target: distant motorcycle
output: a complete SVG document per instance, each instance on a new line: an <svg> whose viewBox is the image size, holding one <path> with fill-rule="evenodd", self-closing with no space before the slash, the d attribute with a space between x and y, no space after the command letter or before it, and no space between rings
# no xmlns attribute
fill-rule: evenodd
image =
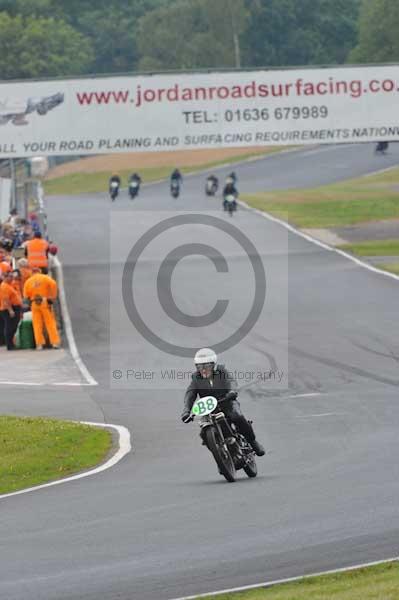
<svg viewBox="0 0 399 600"><path fill-rule="evenodd" d="M389 143L387 142L378 142L376 147L375 149L375 153L385 154L386 150L388 149Z"/></svg>
<svg viewBox="0 0 399 600"><path fill-rule="evenodd" d="M171 193L172 197L177 198L179 197L180 193L180 185L179 181L174 179L174 180L171 181Z"/></svg>
<svg viewBox="0 0 399 600"><path fill-rule="evenodd" d="M117 197L119 193L119 184L115 181L111 181L110 185L110 189L109 189L111 200L114 201Z"/></svg>
<svg viewBox="0 0 399 600"><path fill-rule="evenodd" d="M133 199L137 196L139 192L140 186L139 182L135 180L131 180L129 184L129 194L131 199Z"/></svg>
<svg viewBox="0 0 399 600"><path fill-rule="evenodd" d="M233 214L237 209L237 200L235 195L233 194L227 194L224 199L223 205L224 211L228 211L231 217Z"/></svg>
<svg viewBox="0 0 399 600"><path fill-rule="evenodd" d="M205 189L206 195L210 196L214 196L216 193L218 189L218 180L216 179L207 179L206 182Z"/></svg>
<svg viewBox="0 0 399 600"><path fill-rule="evenodd" d="M195 401L191 410L191 416L193 420L196 417L200 419L200 426L201 430L200 435L204 444L212 454L215 461L218 467L219 472L229 482L235 482L236 470L243 469L249 478L253 478L257 476L257 467L255 457L255 453L243 435L238 432L234 424L228 420L223 411L223 399L217 400L214 396L201 397Z"/></svg>

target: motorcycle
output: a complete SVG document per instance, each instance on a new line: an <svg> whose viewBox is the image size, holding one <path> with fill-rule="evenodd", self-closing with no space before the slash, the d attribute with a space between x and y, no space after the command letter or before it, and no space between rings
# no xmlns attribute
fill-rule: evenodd
<svg viewBox="0 0 399 600"><path fill-rule="evenodd" d="M133 199L138 195L140 186L139 182L135 180L131 180L129 184L129 194L131 199Z"/></svg>
<svg viewBox="0 0 399 600"><path fill-rule="evenodd" d="M118 181L111 181L110 185L110 189L109 189L111 200L114 201L117 197L119 193L119 184L116 182Z"/></svg>
<svg viewBox="0 0 399 600"><path fill-rule="evenodd" d="M386 150L388 149L389 143L387 142L380 142L382 141L378 142L376 147L375 149L375 153L378 153L385 154Z"/></svg>
<svg viewBox="0 0 399 600"><path fill-rule="evenodd" d="M236 197L234 194L227 194L224 199L223 205L224 211L228 211L230 215L231 217L236 210L237 210L237 206Z"/></svg>
<svg viewBox="0 0 399 600"><path fill-rule="evenodd" d="M236 471L243 469L249 478L253 478L257 476L257 468L254 451L243 435L238 432L234 424L229 422L219 405L223 403L223 399L218 401L214 396L207 396L196 400L193 405L191 411L191 415L192 419L199 418L200 431L200 435L202 442L212 454L221 475L223 475L228 482L235 482Z"/></svg>
<svg viewBox="0 0 399 600"><path fill-rule="evenodd" d="M179 184L178 180L172 180L171 183L171 193L172 197L177 198L179 197L180 191L180 182Z"/></svg>
<svg viewBox="0 0 399 600"><path fill-rule="evenodd" d="M206 195L210 196L214 196L216 193L218 188L218 184L217 180L211 179L207 179L206 183L205 188Z"/></svg>

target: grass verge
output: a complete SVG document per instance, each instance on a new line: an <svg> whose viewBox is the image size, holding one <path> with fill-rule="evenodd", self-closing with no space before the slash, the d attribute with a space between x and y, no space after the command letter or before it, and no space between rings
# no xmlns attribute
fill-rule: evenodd
<svg viewBox="0 0 399 600"><path fill-rule="evenodd" d="M347 572L308 578L301 581L279 585L268 588L215 596L209 596L209 600L399 600L399 564L394 562Z"/></svg>
<svg viewBox="0 0 399 600"><path fill-rule="evenodd" d="M46 195L72 195L84 193L96 193L103 192L108 190L108 182L110 175L110 171L102 171L93 173L75 173L45 181L44 186ZM252 158L265 156L272 153L280 152L286 148L274 147L276 148L269 148L267 152L258 152L246 153L221 160L210 162L206 162L200 165L185 166L180 169L182 173L193 173L230 163L243 161ZM173 163L173 156L171 156L171 166L143 168L137 169L145 183L168 178L175 167ZM119 170L118 173L122 179L122 185L126 186L129 176L134 168L127 170Z"/></svg>
<svg viewBox="0 0 399 600"><path fill-rule="evenodd" d="M312 189L276 191L243 196L244 200L250 205L256 208L270 213L282 219L286 219L295 226L302 228L330 228L388 219L399 218L399 168L394 170L371 177L347 181Z"/></svg>
<svg viewBox="0 0 399 600"><path fill-rule="evenodd" d="M378 268L385 270L394 274L399 275L399 262L397 263L381 263L374 265ZM398 600L399 598L399 593L398 595Z"/></svg>
<svg viewBox="0 0 399 600"><path fill-rule="evenodd" d="M109 431L94 427L68 422L51 419L39 418L20 418L8 416L0 416L0 436L2 450L0 454L0 494L12 492L69 476L97 465L104 460L112 445L112 439Z"/></svg>
<svg viewBox="0 0 399 600"><path fill-rule="evenodd" d="M389 239L387 240L381 240L362 242L354 244L348 244L340 245L339 248L352 253L358 256L399 256L399 239Z"/></svg>

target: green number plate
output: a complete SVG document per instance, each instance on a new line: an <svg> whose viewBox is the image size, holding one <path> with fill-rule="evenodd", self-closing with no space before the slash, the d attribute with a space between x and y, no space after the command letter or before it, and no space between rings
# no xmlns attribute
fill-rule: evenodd
<svg viewBox="0 0 399 600"><path fill-rule="evenodd" d="M195 401L191 410L192 414L196 416L201 417L205 416L211 413L216 409L217 405L217 399L211 396L200 398Z"/></svg>

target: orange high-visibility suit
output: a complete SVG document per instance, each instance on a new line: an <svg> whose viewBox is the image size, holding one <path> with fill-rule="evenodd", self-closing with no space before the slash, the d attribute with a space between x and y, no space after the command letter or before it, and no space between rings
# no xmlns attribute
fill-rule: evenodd
<svg viewBox="0 0 399 600"><path fill-rule="evenodd" d="M41 238L35 238L30 240L25 243L28 265L30 268L35 267L43 268L48 268L48 255L49 245L47 241Z"/></svg>
<svg viewBox="0 0 399 600"><path fill-rule="evenodd" d="M21 282L20 280L21 286L21 293L23 293L25 283L32 275L32 269L28 267L19 267L19 269L21 277Z"/></svg>
<svg viewBox="0 0 399 600"><path fill-rule="evenodd" d="M39 273L35 273L26 282L24 286L24 297L29 299L32 303L32 319L35 341L37 346L43 346L45 342L43 327L45 326L48 333L51 345L60 346L60 339L51 302L55 300L57 296L57 286L56 281L49 276Z"/></svg>

